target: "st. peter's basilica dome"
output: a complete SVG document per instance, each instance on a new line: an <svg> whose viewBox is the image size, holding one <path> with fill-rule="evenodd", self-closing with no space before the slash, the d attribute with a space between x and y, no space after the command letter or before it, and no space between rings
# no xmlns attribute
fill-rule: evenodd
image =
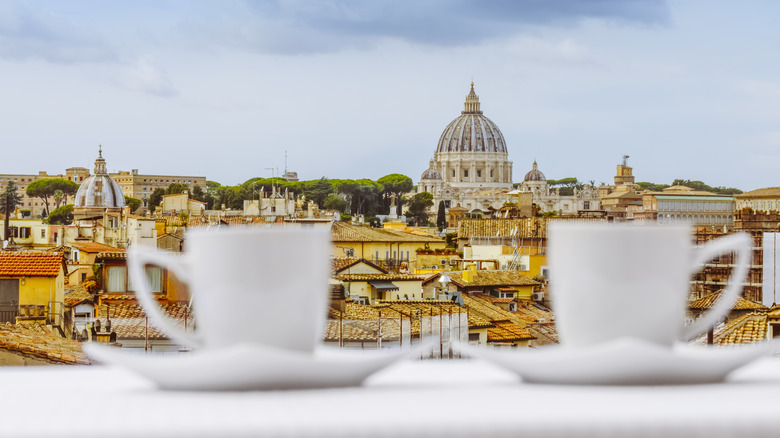
<svg viewBox="0 0 780 438"><path fill-rule="evenodd" d="M436 152L491 152L508 153L503 135L494 122L484 116L480 108L479 97L475 94L473 82L470 91L466 98L464 111L446 127L440 138Z"/></svg>

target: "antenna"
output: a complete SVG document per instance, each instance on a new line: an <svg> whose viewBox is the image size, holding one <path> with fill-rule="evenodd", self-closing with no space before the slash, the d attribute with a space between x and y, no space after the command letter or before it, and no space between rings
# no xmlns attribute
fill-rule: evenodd
<svg viewBox="0 0 780 438"><path fill-rule="evenodd" d="M629 155L624 155L623 158L623 166L627 166L627 161L629 157L630 159Z"/></svg>
<svg viewBox="0 0 780 438"><path fill-rule="evenodd" d="M285 160L284 175L286 176L288 172L287 163L287 150L285 150Z"/></svg>

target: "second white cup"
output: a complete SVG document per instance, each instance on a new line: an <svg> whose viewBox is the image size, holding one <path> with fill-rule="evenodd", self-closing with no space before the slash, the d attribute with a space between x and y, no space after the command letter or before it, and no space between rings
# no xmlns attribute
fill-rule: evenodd
<svg viewBox="0 0 780 438"><path fill-rule="evenodd" d="M746 233L733 234L713 240L700 247L693 246L691 227L682 226L592 224L560 221L549 225L549 256L551 297L556 324L561 344L569 346L587 346L623 337L637 338L669 346L677 341L689 339L706 331L728 312L740 293L750 262L752 241ZM716 305L692 324L685 327L685 313L692 275L701 269L703 263L728 252L736 253L735 265L729 282Z"/></svg>

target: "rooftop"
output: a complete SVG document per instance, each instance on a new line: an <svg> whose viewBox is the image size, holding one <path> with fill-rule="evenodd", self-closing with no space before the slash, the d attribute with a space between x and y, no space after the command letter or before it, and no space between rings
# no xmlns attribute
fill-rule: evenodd
<svg viewBox="0 0 780 438"><path fill-rule="evenodd" d="M0 348L19 353L26 356L30 356L63 364L91 364L90 359L81 351L81 343L63 338L43 325L37 324L20 324L0 323Z"/></svg>
<svg viewBox="0 0 780 438"><path fill-rule="evenodd" d="M110 251L114 252L119 251L124 251L124 250L114 247L100 243L88 241L74 241L69 243L70 246L84 252L92 253L96 253Z"/></svg>
<svg viewBox="0 0 780 438"><path fill-rule="evenodd" d="M334 222L332 230L333 242L419 242L420 244L429 243L445 243L442 238L414 230L406 231L399 231L388 229L353 225L342 222Z"/></svg>
<svg viewBox="0 0 780 438"><path fill-rule="evenodd" d="M463 278L463 272L449 272L448 274L452 282L459 287L472 287L511 286L536 286L541 284L517 271L513 270L477 270L473 275L473 281L465 281Z"/></svg>
<svg viewBox="0 0 780 438"><path fill-rule="evenodd" d="M59 252L17 251L0 251L0 276L7 277L56 277L63 268L63 254Z"/></svg>
<svg viewBox="0 0 780 438"><path fill-rule="evenodd" d="M696 310L706 310L712 308L714 304L721 295L722 291L718 291L707 295L694 301L689 302L689 309ZM760 303L748 300L742 297L738 297L736 303L730 308L733 310L754 310L758 311L765 310L769 310L766 306Z"/></svg>
<svg viewBox="0 0 780 438"><path fill-rule="evenodd" d="M735 198L775 198L780 197L780 187L768 187L754 190L735 195Z"/></svg>

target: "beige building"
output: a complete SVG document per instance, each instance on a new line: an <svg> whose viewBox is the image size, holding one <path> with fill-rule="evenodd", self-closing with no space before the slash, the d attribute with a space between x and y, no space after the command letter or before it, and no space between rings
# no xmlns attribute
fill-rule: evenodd
<svg viewBox="0 0 780 438"><path fill-rule="evenodd" d="M534 160L531 170L525 176L520 186L519 193L532 193L532 201L540 213L551 212L561 216L571 216L581 214L591 214L600 212L600 201L598 191L591 186L586 184L580 189L575 188L572 195L561 195L557 189L549 187L545 176L538 168L538 163Z"/></svg>
<svg viewBox="0 0 780 438"><path fill-rule="evenodd" d="M0 174L0 190L4 190L9 181L13 182L18 188L18 194L22 196L21 202L17 205L25 217L39 217L45 209L43 201L37 197L31 197L26 194L27 187L33 182L40 179L49 178L59 178L73 181L79 184L89 177L90 173L87 168L79 167L71 167L63 174L50 175L45 171L41 171L36 174ZM63 200L62 205L73 203L73 196ZM56 208L53 199L49 199L49 210Z"/></svg>
<svg viewBox="0 0 780 438"><path fill-rule="evenodd" d="M191 192L196 185L205 191L206 189L206 176L187 176L155 175L139 174L137 168L130 171L118 171L120 172L109 174L119 185L126 196L138 199L142 201L141 208L148 208L148 199L156 188L167 189L170 184L177 183L185 185Z"/></svg>
<svg viewBox="0 0 780 438"><path fill-rule="evenodd" d="M634 218L653 221L663 224L690 224L698 226L732 226L734 222L734 197L729 195L721 195L704 191L696 191L684 186L673 186L665 189L661 192L646 192L642 194L643 203L641 212L634 213Z"/></svg>
<svg viewBox="0 0 780 438"><path fill-rule="evenodd" d="M166 189L172 183L180 183L186 185L191 192L196 184L205 191L206 187L206 176L140 175L137 168L130 171L121 171L109 174L122 190L124 195L142 200L142 207L145 209L148 198L156 188ZM8 181L14 182L18 188L18 193L23 196L19 207L23 213L29 210L29 216L38 218L44 210L43 202L40 198L26 196L26 188L34 181L45 178L59 178L69 180L80 184L92 175L87 167L72 167L65 169L65 173L55 174L49 174L45 171L40 171L36 174L0 174L0 189L4 189ZM73 197L69 197L62 204L70 204L74 203ZM56 207L51 199L48 209L52 210ZM102 159L102 148L100 154Z"/></svg>
<svg viewBox="0 0 780 438"><path fill-rule="evenodd" d="M162 214L179 214L184 212L191 216L200 216L205 212L206 204L200 201L189 199L188 193L183 193L179 194L164 195L162 199Z"/></svg>
<svg viewBox="0 0 780 438"><path fill-rule="evenodd" d="M767 187L735 195L736 205L736 210L742 210L747 208L751 209L755 212L763 212L780 211L780 187Z"/></svg>
<svg viewBox="0 0 780 438"><path fill-rule="evenodd" d="M617 220L626 220L633 219L634 212L642 210L642 196L639 192L639 187L635 182L635 178L632 173L632 168L627 165L628 156L624 156L623 163L617 166L616 173L613 186L603 185L597 188L601 204L602 209L606 211L607 215Z"/></svg>

